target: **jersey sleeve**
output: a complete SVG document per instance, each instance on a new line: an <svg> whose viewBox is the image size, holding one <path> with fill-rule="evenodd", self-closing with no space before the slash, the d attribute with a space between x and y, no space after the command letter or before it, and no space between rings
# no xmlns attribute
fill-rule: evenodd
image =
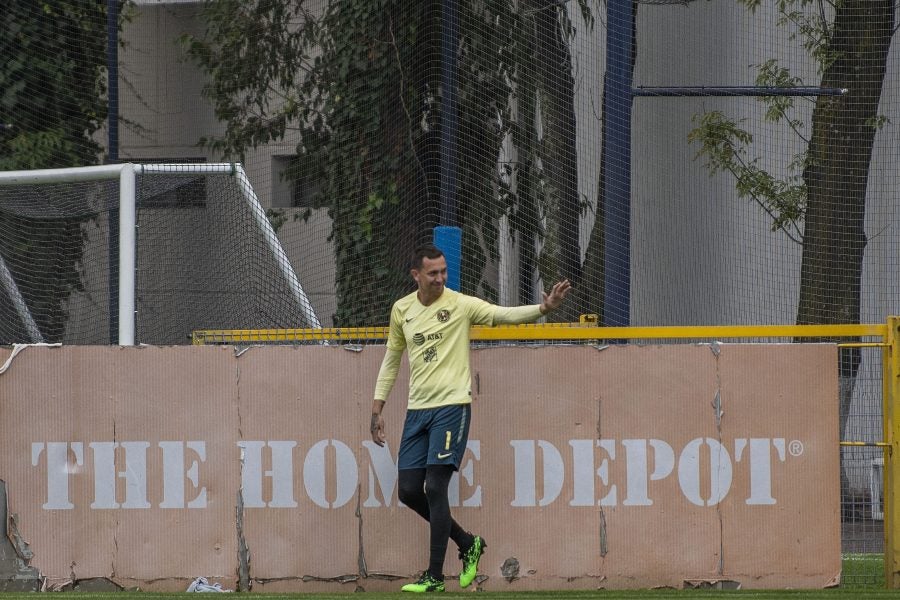
<svg viewBox="0 0 900 600"><path fill-rule="evenodd" d="M498 307L495 305L476 297L460 294L460 304L465 307L465 311L469 319L470 324L475 325L493 325L495 318L495 312Z"/></svg>
<svg viewBox="0 0 900 600"><path fill-rule="evenodd" d="M493 324L513 324L532 323L539 319L542 315L540 311L540 305L524 305L526 306L508 307L496 307Z"/></svg>
<svg viewBox="0 0 900 600"><path fill-rule="evenodd" d="M402 350L394 349L387 347L376 381L375 390L373 399L382 401L386 400L392 389L398 373L402 355Z"/></svg>
<svg viewBox="0 0 900 600"><path fill-rule="evenodd" d="M395 302L391 312L387 343L388 349L394 350L402 352L406 347L406 342L402 327L403 319L399 305Z"/></svg>
<svg viewBox="0 0 900 600"><path fill-rule="evenodd" d="M476 297L464 296L467 311L472 325L488 325L532 323L541 317L540 305L529 305L513 307L505 307L495 305Z"/></svg>
<svg viewBox="0 0 900 600"><path fill-rule="evenodd" d="M402 314L396 302L392 308L387 343L387 348L377 377L374 396L374 400L385 400L393 387L399 370L402 354L406 347L406 343L402 328Z"/></svg>

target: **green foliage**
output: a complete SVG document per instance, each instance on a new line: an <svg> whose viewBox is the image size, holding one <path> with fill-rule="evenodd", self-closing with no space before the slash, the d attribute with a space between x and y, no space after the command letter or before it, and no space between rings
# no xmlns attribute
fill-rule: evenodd
<svg viewBox="0 0 900 600"><path fill-rule="evenodd" d="M792 88L802 84L802 80L791 75L788 69L779 65L777 59L770 59L756 67L759 69L755 84L761 87L786 88ZM768 106L765 117L768 122L777 123L781 121L787 121L788 125L797 133L802 126L802 122L798 119L789 118L788 113L794 106L795 96L768 96L760 99Z"/></svg>
<svg viewBox="0 0 900 600"><path fill-rule="evenodd" d="M460 224L463 229L463 253L469 266L462 275L462 289L494 302L498 301L498 292L483 276L487 264L498 259L498 235L497 224L501 216L509 214L516 200L509 187L509 179L498 177L496 161L503 138L509 134L514 124L510 101L515 89L514 83L525 59L516 52L517 37L521 32L522 16L511 2L504 0L489 0L485 2L460 2L461 53L459 59L459 175Z"/></svg>
<svg viewBox="0 0 900 600"><path fill-rule="evenodd" d="M698 155L706 158L710 173L726 169L735 175L738 197L751 196L771 214L775 228L784 230L787 223L803 224L797 323L855 323L860 319L862 267L867 240L865 232L867 184L876 131L888 122L878 111L895 24L896 6L894 0L835 0L831 3L809 0L777 0L778 24L789 29L791 38L800 42L821 73L821 87L846 90L845 94L817 96L807 127L805 114L798 116L793 101L787 98L767 98L766 121L784 124L807 149L781 166L781 179L758 168L759 158L748 158L753 140L740 124L719 113L702 116L688 139L701 145ZM760 65L757 83L791 88L801 82L772 59ZM847 414L860 355L856 351L841 367L841 376L852 383L841 388L841 415ZM761 0L739 0L753 11L761 5Z"/></svg>
<svg viewBox="0 0 900 600"><path fill-rule="evenodd" d="M706 166L711 175L723 171L731 173L735 178L735 186L739 198L750 198L759 204L772 218L772 230L781 229L791 235L791 229L798 229L798 223L802 218L806 200L806 187L799 175L783 180L774 177L766 171L758 167L758 159L747 159L748 147L753 141L752 135L719 111L712 111L693 117L698 126L688 135L688 140L701 146L696 155L707 159ZM803 163L803 155L790 165L794 170Z"/></svg>
<svg viewBox="0 0 900 600"><path fill-rule="evenodd" d="M866 125L874 130L879 130L891 123L890 118L885 115L877 115L873 117L866 120Z"/></svg>
<svg viewBox="0 0 900 600"><path fill-rule="evenodd" d="M389 185L388 193L388 197L381 196L373 192L369 194L367 201L358 215L358 228L362 234L362 238L368 243L372 242L375 236L374 227L374 216L387 205L398 205L400 200L396 193L396 185Z"/></svg>
<svg viewBox="0 0 900 600"><path fill-rule="evenodd" d="M708 159L707 166L711 175L721 171L733 171L732 167L739 162L740 155L745 154L747 145L751 143L753 139L751 134L738 126L738 122L729 119L719 111L711 111L700 115L696 115L693 119L699 126L688 134L689 142L698 142L701 147L696 157L704 156Z"/></svg>
<svg viewBox="0 0 900 600"><path fill-rule="evenodd" d="M315 176L320 191L314 207L327 209L333 225L331 235L336 255L337 326L387 323L392 300L410 289L407 258L414 245L430 239L440 214L440 143L442 91L441 72L442 3L401 0L340 0L314 4L321 10L314 15L305 0L211 0L204 4L206 34L182 38L186 53L210 76L205 91L226 131L221 137L201 141L231 159L241 160L249 149L294 135L300 137L290 175L296 182ZM540 217L551 220L554 183L539 167L541 152L556 153L556 149L543 149L536 139L534 109L517 115L513 107L528 94L533 108L537 76L536 16L558 18L563 35L573 35L564 8L527 1L487 0L459 3L457 166L457 223L463 230L463 253L468 264L461 277L462 290L496 301L497 292L484 275L489 264L498 260L498 222L503 215L514 215L517 232L532 240L541 235ZM497 159L503 140L509 136L522 143L517 154L528 158L498 176ZM593 23L588 0L577 3L588 24ZM518 176L519 197L511 191L510 181ZM572 67L551 64L547 70ZM574 92L554 90L560 97Z"/></svg>
<svg viewBox="0 0 900 600"><path fill-rule="evenodd" d="M8 0L0 17L0 55L5 57L0 63L0 121L10 127L0 139L0 169L82 166L96 163L100 147L92 137L104 123L106 116L105 90L106 36L106 17L105 2L78 0L41 1L27 0Z"/></svg>
<svg viewBox="0 0 900 600"><path fill-rule="evenodd" d="M65 131L60 128L35 131L22 131L18 133L9 135L4 144L5 153L0 158L0 170L37 169L56 164L66 164L66 158L77 154L78 150L75 142L67 137Z"/></svg>
<svg viewBox="0 0 900 600"><path fill-rule="evenodd" d="M791 235L792 229L799 234L800 224L805 216L807 190L801 174L811 161L806 151L796 155L784 167L784 175L778 177L759 167L760 157L748 158L754 138L741 124L746 120L732 120L718 110L695 116L694 123L698 126L688 134L688 141L700 145L696 157L705 159L707 169L711 175L721 171L730 172L735 178L735 188L739 198L749 198L758 203L772 218L772 230L782 230ZM814 0L777 0L776 5L779 14L778 25L792 28L791 39L800 39L804 48L815 61L821 74L842 55L830 43L833 27L820 10L808 10ZM809 138L804 121L796 116L794 96L764 96L759 100L766 104L765 121L786 125L798 138L808 143ZM777 59L772 58L757 66L756 85L764 87L791 88L804 84L802 79L791 74L790 70L780 65ZM754 12L760 5L762 0L738 0ZM889 121L886 117L880 116L871 120L871 127L879 128Z"/></svg>
<svg viewBox="0 0 900 600"><path fill-rule="evenodd" d="M285 214L284 210L269 208L265 212L267 218L273 230L277 233L280 229L289 219Z"/></svg>
<svg viewBox="0 0 900 600"><path fill-rule="evenodd" d="M819 5L819 10L804 10L814 2L810 0L779 0L777 4L780 15L778 21L779 26L792 28L793 32L789 39L800 39L804 48L816 62L821 73L834 63L842 54L830 44L833 33L833 27ZM842 1L837 0L835 6Z"/></svg>
<svg viewBox="0 0 900 600"><path fill-rule="evenodd" d="M289 174L294 180L314 176L320 181L320 192L313 206L327 209L333 222L332 240L336 251L338 310L334 321L343 326L387 322L390 299L404 289L407 277L403 263L408 249L399 230L404 212L415 213L422 199L414 194L414 182L420 178L420 153L426 134L418 125L422 119L420 91L429 88L414 66L430 41L424 38L428 16L424 4L412 10L401 10L398 1L362 0L329 3L322 14L312 15L305 0L215 0L203 6L208 30L202 38L186 36L182 41L189 56L211 75L203 94L213 102L217 118L226 125L224 136L202 141L231 159L242 160L247 150L283 138L289 130L300 131L297 158ZM360 259L368 253L373 257L366 263Z"/></svg>
<svg viewBox="0 0 900 600"><path fill-rule="evenodd" d="M0 93L0 169L7 170L83 166L97 164L101 148L94 138L106 120L106 3L86 0L6 0L0 19ZM72 291L81 289L78 265L84 240L82 226L86 218L44 220L12 214L0 207L0 227L4 232L0 247L14 278L20 281L28 278L33 284L20 290L46 340L60 340L67 317L65 304Z"/></svg>
<svg viewBox="0 0 900 600"><path fill-rule="evenodd" d="M391 301L409 289L407 257L415 244L430 239L440 211L439 172L441 21L440 3L391 0L348 0L326 3L323 13L312 15L305 0L213 0L204 5L207 30L203 37L186 36L182 41L188 55L211 76L204 93L213 103L217 118L225 124L224 136L202 141L229 158L241 160L247 150L299 131L298 158L290 175L297 181L314 174L322 184L314 206L327 209L333 223L331 237L336 251L338 308L334 323L345 326L387 322ZM458 58L458 224L463 228L464 254L474 267L463 274L462 290L491 297L497 294L483 279L482 268L497 257L497 219L511 211L517 199L509 192L509 178L498 178L496 162L501 142L514 125L510 104L521 69L534 58L519 54L523 10L510 0L459 3L461 40Z"/></svg>

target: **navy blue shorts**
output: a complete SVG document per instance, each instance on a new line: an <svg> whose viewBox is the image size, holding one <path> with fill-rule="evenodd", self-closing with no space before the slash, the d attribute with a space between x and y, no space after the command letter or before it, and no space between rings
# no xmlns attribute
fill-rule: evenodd
<svg viewBox="0 0 900 600"><path fill-rule="evenodd" d="M425 468L429 465L450 465L458 470L467 443L471 410L471 404L458 404L433 408L407 410L398 456L398 470Z"/></svg>

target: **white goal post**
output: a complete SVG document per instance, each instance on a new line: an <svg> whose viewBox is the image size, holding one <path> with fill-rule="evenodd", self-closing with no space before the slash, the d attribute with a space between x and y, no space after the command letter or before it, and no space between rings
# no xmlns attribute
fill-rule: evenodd
<svg viewBox="0 0 900 600"><path fill-rule="evenodd" d="M135 316L136 228L137 224L136 201L136 175L173 174L230 174L238 181L241 193L276 262L295 301L312 327L322 327L279 240L276 235L241 165L236 163L142 164L124 163L111 165L53 169L12 171L0 172L0 186L93 181L119 179L119 187L118 330L118 345L128 346L135 344ZM26 314L22 315L23 321L33 323L25 307ZM15 290L9 294L15 297Z"/></svg>

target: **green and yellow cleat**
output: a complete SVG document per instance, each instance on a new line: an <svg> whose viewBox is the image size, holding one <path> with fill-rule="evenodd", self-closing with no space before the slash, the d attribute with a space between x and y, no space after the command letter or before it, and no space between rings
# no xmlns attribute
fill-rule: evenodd
<svg viewBox="0 0 900 600"><path fill-rule="evenodd" d="M472 544L466 551L460 551L459 556L463 563L463 566L459 576L459 583L461 588L466 588L475 580L477 573L479 561L487 546L486 542L480 536L475 536Z"/></svg>
<svg viewBox="0 0 900 600"><path fill-rule="evenodd" d="M443 592L445 591L444 581L435 578L430 573L425 571L417 582L403 585L400 591L405 592L420 593Z"/></svg>

